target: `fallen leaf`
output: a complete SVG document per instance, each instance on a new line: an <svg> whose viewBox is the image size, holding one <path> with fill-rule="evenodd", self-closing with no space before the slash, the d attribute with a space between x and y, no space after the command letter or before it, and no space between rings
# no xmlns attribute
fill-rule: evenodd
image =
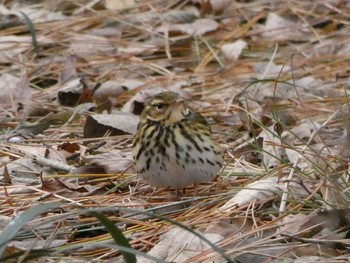
<svg viewBox="0 0 350 263"><path fill-rule="evenodd" d="M97 55L101 53L106 54L110 54L112 55L117 53L117 47L112 43L110 39L106 37L93 35L89 34L75 34L70 38L70 42L69 53L79 57L84 58L88 60L93 54Z"/></svg>
<svg viewBox="0 0 350 263"><path fill-rule="evenodd" d="M285 152L285 148L282 145L281 138L276 133L275 128L277 124L273 124L265 129L263 129L259 135L258 134L257 139L262 138L262 147L261 145L262 150L261 153L263 157L263 166L269 169L270 168L278 167L281 163L281 161L283 158Z"/></svg>
<svg viewBox="0 0 350 263"><path fill-rule="evenodd" d="M14 77L14 76L6 73L2 73L0 77L0 86L2 87L0 90L0 101L1 107L5 108L9 106L15 106L17 105L13 105L13 102L17 103L19 102L24 103L30 100L32 95L31 89L29 87L29 81L28 79L25 75L21 78Z"/></svg>
<svg viewBox="0 0 350 263"><path fill-rule="evenodd" d="M38 184L39 182L39 175L41 171L40 167L35 166L33 162L33 159L29 158L20 158L11 162L6 165L6 169L8 170L8 174L10 175L12 184L25 184L23 185ZM4 167L0 167L0 174L4 174L5 170L5 165Z"/></svg>
<svg viewBox="0 0 350 263"><path fill-rule="evenodd" d="M135 115L129 113L123 112L117 112L113 114L101 114L88 116L84 128L84 138L91 138L102 137L108 135L110 136L128 134L133 134L136 132L138 123L139 123L139 118Z"/></svg>
<svg viewBox="0 0 350 263"><path fill-rule="evenodd" d="M139 87L144 84L144 82L140 80L134 79L117 79L115 80L110 80L102 83L100 87L95 91L93 97L96 102L97 103L101 103L107 100L107 99L111 99L116 105L117 97L126 91L130 91L135 89Z"/></svg>
<svg viewBox="0 0 350 263"><path fill-rule="evenodd" d="M25 251L35 249L46 249L58 247L62 246L68 242L68 240L64 239L44 240L43 240L36 238L31 238L33 239L27 238L29 239L18 241L12 241L7 245L13 247L14 247L18 250L22 250Z"/></svg>
<svg viewBox="0 0 350 263"><path fill-rule="evenodd" d="M212 19L208 18L201 18L203 19L198 19L191 23L175 24L171 24L166 27L162 27L158 28L158 32L174 31L178 31L180 32L188 34L186 35L195 36L202 35L206 33L214 31L219 27L219 23Z"/></svg>
<svg viewBox="0 0 350 263"><path fill-rule="evenodd" d="M76 67L76 61L75 57L71 55L67 55L65 60L64 61L64 65L63 69L60 73L59 78L59 83L64 83L67 81L74 79L78 79L78 73Z"/></svg>
<svg viewBox="0 0 350 263"><path fill-rule="evenodd" d="M99 167L103 168L106 173L111 174L115 173L122 172L127 168L133 163L133 159L131 155L131 153L124 153L118 150L114 150L106 153L102 153L97 155L88 155L83 158L88 164L92 164Z"/></svg>
<svg viewBox="0 0 350 263"><path fill-rule="evenodd" d="M136 4L134 0L104 0L105 8L109 10L121 10L128 9L132 7Z"/></svg>
<svg viewBox="0 0 350 263"><path fill-rule="evenodd" d="M212 7L215 12L219 12L224 10L228 8L229 6L239 4L235 2L233 2L230 0L210 0L210 3Z"/></svg>
<svg viewBox="0 0 350 263"><path fill-rule="evenodd" d="M264 179L258 180L246 186L241 190L232 198L221 207L220 206L219 211L223 211L228 212L232 210L236 207L246 205L252 202L262 200L278 194L280 191L278 184L279 178L275 177L269 177Z"/></svg>
<svg viewBox="0 0 350 263"><path fill-rule="evenodd" d="M148 254L159 258L165 261L170 262L183 262L200 253L201 252L211 247L208 244L190 232L178 227L175 227L166 233L161 235L160 238L159 243L152 248L148 253ZM202 234L213 243L215 243L223 239L223 237L217 234ZM142 257L138 257L138 262L143 263L154 262L149 260Z"/></svg>
<svg viewBox="0 0 350 263"><path fill-rule="evenodd" d="M223 56L225 60L226 64L228 64L228 65L236 61L240 55L242 51L247 45L248 44L244 41L240 39L230 44L229 43L222 45L220 49Z"/></svg>
<svg viewBox="0 0 350 263"><path fill-rule="evenodd" d="M299 29L301 28L301 24L299 24L295 23L276 14L277 13L270 12L267 17L266 22L264 26L262 35L271 41L284 40L299 40L297 39L303 40L303 32Z"/></svg>

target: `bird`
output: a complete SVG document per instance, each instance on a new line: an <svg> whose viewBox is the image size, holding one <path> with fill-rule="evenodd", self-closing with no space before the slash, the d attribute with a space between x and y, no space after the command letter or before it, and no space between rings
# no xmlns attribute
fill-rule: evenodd
<svg viewBox="0 0 350 263"><path fill-rule="evenodd" d="M161 92L152 97L146 104L140 116L140 120L137 131L134 136L132 147L132 153L137 172L140 177L150 185L156 187L169 187L175 189L178 196L181 196L180 191L193 184L195 196L197 193L197 186L201 183L212 181L223 165L223 152L219 144L214 141L212 137L211 127L203 116L188 105L188 101L181 98L179 94L172 92Z"/></svg>

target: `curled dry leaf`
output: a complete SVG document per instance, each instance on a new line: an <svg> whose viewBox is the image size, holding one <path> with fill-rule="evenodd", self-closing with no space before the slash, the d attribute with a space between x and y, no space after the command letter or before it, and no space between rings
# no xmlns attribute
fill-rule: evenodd
<svg viewBox="0 0 350 263"><path fill-rule="evenodd" d="M225 60L226 64L231 64L231 63L236 61L240 55L242 51L247 45L247 43L241 39L229 44L225 44L221 46L221 52Z"/></svg>
<svg viewBox="0 0 350 263"><path fill-rule="evenodd" d="M283 139L288 142L291 146L295 145L299 145L303 143L303 142L307 142L307 141L310 137L312 133L313 127L309 127L311 126L307 123L302 123L298 125L289 130L284 131L282 134Z"/></svg>
<svg viewBox="0 0 350 263"><path fill-rule="evenodd" d="M11 144L10 148L12 151L24 153L26 155L31 155L34 157L41 156L39 157L44 157L44 156L48 159L49 159L61 162L66 163L65 157L61 155L59 151L54 150L53 148L49 149L47 147L39 145L35 145L29 146L31 145L15 144Z"/></svg>
<svg viewBox="0 0 350 263"><path fill-rule="evenodd" d="M84 92L84 88L82 87L80 79L76 78L69 81L64 84L65 87L61 89L58 93L57 98L60 105L73 107L77 105L79 101L82 97ZM89 92L85 89L85 93Z"/></svg>
<svg viewBox="0 0 350 263"><path fill-rule="evenodd" d="M288 143L288 147L285 148L286 156L289 161L294 164L299 157L298 163L298 167L303 170L310 170L315 164L323 167L325 158L326 157L335 151L324 144L322 140L316 141L317 137L310 143L308 147L303 154L300 154L304 146L311 136L314 129L319 129L320 125L316 122L312 123L303 123L295 127L290 130L287 130L282 133L283 141Z"/></svg>
<svg viewBox="0 0 350 263"><path fill-rule="evenodd" d="M314 243L315 245L308 246L303 249L300 248L295 250L295 254L299 256L313 255L316 256L320 255L320 252L335 256L340 254L336 249L345 248L346 244L346 238L348 234L349 218L349 209L336 209L334 210L325 211L312 215L305 215L301 214L295 215L289 215L283 218L279 223L281 226L278 233L283 236L287 237L291 240L295 239L304 243ZM310 247L310 249L306 248Z"/></svg>
<svg viewBox="0 0 350 263"><path fill-rule="evenodd" d="M122 172L127 168L133 163L133 159L131 155L131 153L124 153L120 151L117 150L106 153L102 153L98 155L93 155L85 156L84 159L87 163L96 165L97 166L102 167L106 172L110 174L120 172Z"/></svg>
<svg viewBox="0 0 350 263"><path fill-rule="evenodd" d="M51 21L56 21L63 20L67 17L60 12L52 12L44 8L37 8L33 5L28 5L24 2L12 5L11 9L6 9L3 5L0 12L0 13L4 15L16 15L21 19L23 20L23 16L21 12L25 13L30 19L33 23L39 23Z"/></svg>
<svg viewBox="0 0 350 263"><path fill-rule="evenodd" d="M309 218L310 220L310 216L302 214L298 214L294 215L288 215L284 217L279 221L278 222L280 227L279 228L279 234L296 235L299 237L310 237L310 231L314 231L314 229L308 229L306 232L302 231L302 227ZM313 226L316 227L318 226Z"/></svg>
<svg viewBox="0 0 350 263"><path fill-rule="evenodd" d="M313 151L307 150L302 154L300 154L300 153L303 148L303 147L298 146L297 148L296 146L293 148L286 148L285 151L287 159L293 164L296 163L298 168L302 170L303 171L309 171L313 166L313 160L316 155Z"/></svg>
<svg viewBox="0 0 350 263"><path fill-rule="evenodd" d="M56 179L56 181L58 181L65 187L61 187L61 189L57 189L57 190L61 190L66 187L67 191L65 191L68 196L76 196L80 195L75 192L84 193L86 193L91 194L96 191L99 187L90 184L84 183L78 183L78 182L75 178L73 179L62 180ZM74 192L76 193L71 193Z"/></svg>
<svg viewBox="0 0 350 263"><path fill-rule="evenodd" d="M300 29L300 25L284 18L274 13L269 13L267 17L265 25L263 29L263 34L262 34L264 37L274 41L279 40L291 40L302 39L303 41L303 35L304 35Z"/></svg>
<svg viewBox="0 0 350 263"><path fill-rule="evenodd" d="M37 238L32 238L34 239L29 239L18 241L14 241L10 242L8 246L10 246L19 250L28 251L28 250L39 249L46 249L58 247L63 245L67 243L69 239L63 239L45 240L41 240Z"/></svg>
<svg viewBox="0 0 350 263"><path fill-rule="evenodd" d="M29 81L28 79L25 75L21 78L13 77L15 76L5 73L0 75L0 81L0 103L1 107L10 106L15 106L17 105L12 105L13 102L18 103L18 102L25 103L25 102L30 100L32 95L31 89L29 87Z"/></svg>
<svg viewBox="0 0 350 263"><path fill-rule="evenodd" d="M178 227L175 227L168 232L160 236L160 240L158 244L151 249L148 254L159 258L167 262L184 262L192 257L209 248L209 245L199 238L190 232ZM223 237L217 234L202 234L213 243L215 243L223 239ZM143 263L154 262L139 256L138 261L139 263Z"/></svg>
<svg viewBox="0 0 350 263"><path fill-rule="evenodd" d="M159 28L158 31L161 32L166 32L166 30L173 31L171 32L178 31L184 33L191 36L195 36L202 35L206 33L214 31L219 27L219 23L212 19L206 18L202 18L204 19L198 19L191 23L175 24L171 24L165 27L164 26Z"/></svg>
<svg viewBox="0 0 350 263"><path fill-rule="evenodd" d="M32 37L30 36L1 36L0 41L0 63L13 63L14 59L16 57L24 52L28 51L33 48L32 41ZM38 42L44 44L54 44L54 41L46 37L40 36L37 39Z"/></svg>
<svg viewBox="0 0 350 263"><path fill-rule="evenodd" d="M221 211L229 212L238 206L243 206L255 201L263 200L271 196L276 195L279 191L278 183L279 179L276 177L271 177L256 181L248 185L243 189L238 192L234 197L227 202L218 210Z"/></svg>
<svg viewBox="0 0 350 263"><path fill-rule="evenodd" d="M30 48L31 48L31 38L27 36L2 36L0 40L0 63L10 63L12 62L14 57L18 57L17 56Z"/></svg>
<svg viewBox="0 0 350 263"><path fill-rule="evenodd" d="M85 34L86 35L75 35L71 37L70 42L70 50L69 52L74 55L84 58L88 60L91 56L93 54L97 55L102 53L105 54L116 54L117 52L117 48L111 41L111 40L105 37Z"/></svg>
<svg viewBox="0 0 350 263"><path fill-rule="evenodd" d="M132 55L151 54L156 50L157 50L156 46L147 44L134 43L132 44L130 43L129 45L125 46L119 46L118 49L118 54ZM140 62L141 62L141 60L135 59L135 61Z"/></svg>
<svg viewBox="0 0 350 263"><path fill-rule="evenodd" d="M263 163L264 167L269 168L277 167L281 162L282 158L284 155L285 151L284 147L281 146L281 139L277 134L276 136L275 125L277 124L272 125L266 129L262 130L260 134L257 137L257 139L262 138L262 149Z"/></svg>
<svg viewBox="0 0 350 263"><path fill-rule="evenodd" d="M144 81L135 79L117 79L115 80L110 80L103 83L101 85L94 93L93 96L95 102L96 100L96 103L101 103L107 100L108 99L112 99L110 100L115 101L119 95L127 91L130 91L135 89L139 87L144 84Z"/></svg>
<svg viewBox="0 0 350 263"><path fill-rule="evenodd" d="M102 137L108 135L112 136L116 135L131 134L135 134L139 120L138 116L129 113L123 112L118 112L113 114L104 114L94 115L88 116L84 128L84 138L91 138Z"/></svg>
<svg viewBox="0 0 350 263"><path fill-rule="evenodd" d="M228 8L232 5L236 5L239 4L230 0L210 0L210 3L212 7L215 12L219 12L224 10Z"/></svg>
<svg viewBox="0 0 350 263"><path fill-rule="evenodd" d="M254 224L253 220L250 219L245 217L236 217L238 218L234 218L231 223L230 220L226 219L222 219L218 221L212 222L205 231L205 233L213 233L218 234L224 237L236 235L240 235L241 234L249 231L254 228Z"/></svg>
<svg viewBox="0 0 350 263"><path fill-rule="evenodd" d="M315 215L314 215L307 220L303 226L302 229L308 229L312 228L316 226L318 229L316 233L317 233L324 228L327 228L332 231L339 229L345 226L349 227L350 223L350 208L345 208L347 209L333 209L325 211L320 212ZM322 225L321 229L318 227Z"/></svg>
<svg viewBox="0 0 350 263"><path fill-rule="evenodd" d="M11 183L14 184L18 184L27 185L36 184L40 183L38 178L41 171L40 167L34 165L33 159L31 158L20 158L7 164L6 166L0 167L0 175L4 175L5 171L11 178ZM2 178L1 181L2 181L6 178Z"/></svg>
<svg viewBox="0 0 350 263"><path fill-rule="evenodd" d="M78 79L78 73L76 67L76 60L74 56L70 55L66 55L65 57L63 70L60 72L59 77L59 83L64 83L69 80L76 79Z"/></svg>

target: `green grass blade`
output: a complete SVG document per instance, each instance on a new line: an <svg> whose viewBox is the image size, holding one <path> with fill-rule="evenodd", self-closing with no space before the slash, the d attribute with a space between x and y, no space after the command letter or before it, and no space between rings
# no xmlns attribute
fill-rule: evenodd
<svg viewBox="0 0 350 263"><path fill-rule="evenodd" d="M20 12L24 18L25 21L28 26L32 39L32 43L35 51L38 56L39 54L39 47L36 36L36 31L34 25L31 20L24 12L20 11Z"/></svg>
<svg viewBox="0 0 350 263"><path fill-rule="evenodd" d="M35 206L30 208L24 212L12 219L8 225L4 228L0 234L0 258L1 258L6 247L8 243L9 242L13 239L21 228L29 222L35 217L46 211L51 209L60 207L63 203L61 202L55 202L53 203L39 204Z"/></svg>
<svg viewBox="0 0 350 263"><path fill-rule="evenodd" d="M113 222L103 215L95 212L89 212L92 216L96 217L106 228L111 235L114 240L118 245L124 247L132 249L128 241L120 230L115 226ZM136 256L132 253L126 252L121 250L121 252L123 256L126 263L136 263Z"/></svg>

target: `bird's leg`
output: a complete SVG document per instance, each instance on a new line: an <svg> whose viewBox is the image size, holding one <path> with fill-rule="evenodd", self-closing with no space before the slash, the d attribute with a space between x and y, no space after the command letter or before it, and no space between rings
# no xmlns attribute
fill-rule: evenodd
<svg viewBox="0 0 350 263"><path fill-rule="evenodd" d="M181 189L175 189L176 193L176 197L179 201L180 200L183 194L182 192L181 194Z"/></svg>
<svg viewBox="0 0 350 263"><path fill-rule="evenodd" d="M195 196L197 196L198 184L199 183L193 183L194 195Z"/></svg>

